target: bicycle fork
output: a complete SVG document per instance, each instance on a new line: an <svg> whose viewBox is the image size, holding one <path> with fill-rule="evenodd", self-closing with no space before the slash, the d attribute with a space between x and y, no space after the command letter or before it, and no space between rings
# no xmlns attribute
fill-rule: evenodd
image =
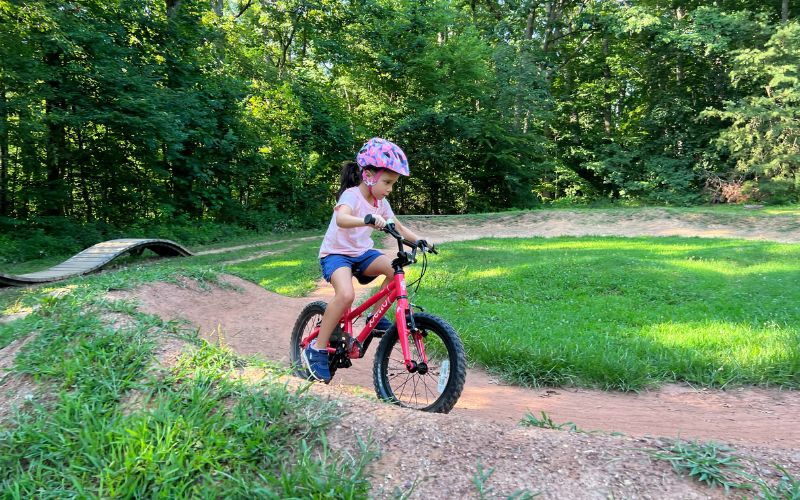
<svg viewBox="0 0 800 500"><path fill-rule="evenodd" d="M397 329L405 366L409 373L413 373L417 372L423 375L428 372L427 357L425 353L422 335L416 327L407 294L404 272L401 269L400 272L395 271L395 280L397 297L396 318ZM420 357L420 363L411 358L411 348L409 340L409 327L416 351Z"/></svg>

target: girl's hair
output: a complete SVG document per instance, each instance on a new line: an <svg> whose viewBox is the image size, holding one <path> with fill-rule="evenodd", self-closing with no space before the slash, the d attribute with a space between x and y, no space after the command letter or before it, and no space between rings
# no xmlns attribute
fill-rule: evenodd
<svg viewBox="0 0 800 500"><path fill-rule="evenodd" d="M347 161L342 163L340 186L336 196L337 202L345 190L352 187L360 185L362 180L361 175L361 167L355 162L351 161ZM363 168L369 170L377 170L377 168L370 165Z"/></svg>

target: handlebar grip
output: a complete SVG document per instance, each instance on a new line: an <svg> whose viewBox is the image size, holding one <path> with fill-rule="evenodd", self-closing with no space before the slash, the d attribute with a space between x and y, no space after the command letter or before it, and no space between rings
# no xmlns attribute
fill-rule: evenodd
<svg viewBox="0 0 800 500"><path fill-rule="evenodd" d="M365 225L373 225L375 221L373 214L368 214L364 217L364 221Z"/></svg>

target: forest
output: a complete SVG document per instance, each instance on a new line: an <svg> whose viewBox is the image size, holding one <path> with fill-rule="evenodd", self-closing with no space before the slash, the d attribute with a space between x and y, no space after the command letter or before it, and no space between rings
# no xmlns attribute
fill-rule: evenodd
<svg viewBox="0 0 800 500"><path fill-rule="evenodd" d="M58 223L114 228L173 221L218 223L256 230L323 226L328 220L342 161L352 159L363 142L374 136L386 137L404 147L413 175L399 184L391 199L397 213L457 214L529 208L544 204L609 202L668 205L733 202L792 203L800 196L800 27L790 0L341 0L0 0L0 230L7 234L21 228Z"/></svg>

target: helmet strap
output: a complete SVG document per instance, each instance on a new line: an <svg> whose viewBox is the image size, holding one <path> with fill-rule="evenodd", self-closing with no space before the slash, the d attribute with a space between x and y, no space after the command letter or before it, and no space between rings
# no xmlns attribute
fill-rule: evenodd
<svg viewBox="0 0 800 500"><path fill-rule="evenodd" d="M362 180L366 185L368 189L369 194L373 199L373 204L376 209L378 206L378 201L373 193L372 189L378 182L380 176L383 169L378 169L376 174L371 178L373 179L368 179L366 175L366 169L362 169Z"/></svg>

